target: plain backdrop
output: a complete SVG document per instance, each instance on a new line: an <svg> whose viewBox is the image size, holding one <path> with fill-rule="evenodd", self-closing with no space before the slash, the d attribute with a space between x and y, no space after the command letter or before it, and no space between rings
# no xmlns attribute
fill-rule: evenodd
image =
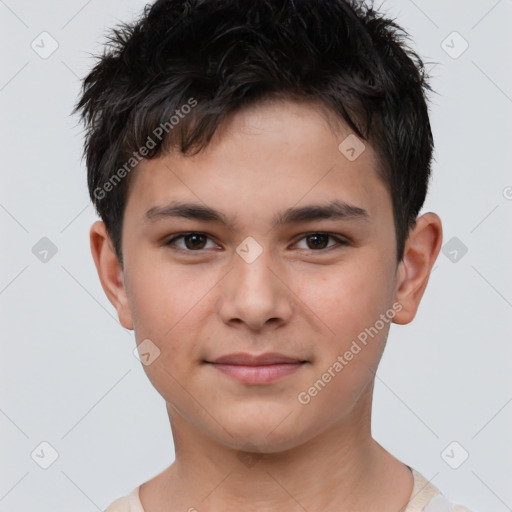
<svg viewBox="0 0 512 512"><path fill-rule="evenodd" d="M89 227L97 218L88 197L82 150L82 129L70 115L82 79L94 63L89 54L101 51L106 28L138 16L145 3L139 0L82 0L56 1L0 0L0 113L0 209L1 241L0 291L1 347L0 406L1 447L0 512L101 511L112 501L163 470L174 458L172 439L163 400L152 387L134 354L134 332L124 330L100 286L89 248ZM387 348L377 375L373 417L373 435L387 450L416 469L453 500L479 512L512 510L512 342L512 193L511 152L512 74L511 1L387 0L381 6L411 34L413 47L427 63L437 95L431 95L431 121L436 145L431 188L422 212L434 211L443 219L444 243L418 314L411 325L392 325Z"/></svg>

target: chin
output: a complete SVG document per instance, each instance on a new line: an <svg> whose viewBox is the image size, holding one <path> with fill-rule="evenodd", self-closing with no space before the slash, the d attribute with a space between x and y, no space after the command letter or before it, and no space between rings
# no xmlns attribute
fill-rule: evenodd
<svg viewBox="0 0 512 512"><path fill-rule="evenodd" d="M300 444L297 440L285 435L272 439L260 432L256 432L251 435L250 432L246 435L237 434L227 438L223 439L225 445L240 453L244 452L255 454L264 454L266 455L282 453L291 450Z"/></svg>
<svg viewBox="0 0 512 512"><path fill-rule="evenodd" d="M292 449L306 441L308 437L302 422L298 421L291 408L281 408L277 411L269 411L261 410L248 414L239 415L231 414L229 418L219 422L227 429L220 432L222 443L238 451L256 452L268 454L281 452Z"/></svg>

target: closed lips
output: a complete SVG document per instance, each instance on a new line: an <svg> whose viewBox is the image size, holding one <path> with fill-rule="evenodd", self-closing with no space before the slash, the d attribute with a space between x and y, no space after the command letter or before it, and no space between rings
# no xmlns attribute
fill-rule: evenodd
<svg viewBox="0 0 512 512"><path fill-rule="evenodd" d="M212 361L206 361L215 364L237 365L246 366L259 366L277 364L296 364L306 362L299 358L286 356L278 353L267 353L259 355L255 355L244 353L235 353L219 357Z"/></svg>

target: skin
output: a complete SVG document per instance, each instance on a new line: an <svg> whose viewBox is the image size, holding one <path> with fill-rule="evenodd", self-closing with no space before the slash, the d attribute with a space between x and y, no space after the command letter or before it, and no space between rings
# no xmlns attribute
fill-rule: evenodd
<svg viewBox="0 0 512 512"><path fill-rule="evenodd" d="M442 242L442 226L438 215L429 212L419 217L407 240L404 257L397 265L391 196L376 172L378 158L369 144L356 160L350 162L337 148L351 131L318 105L281 100L260 103L226 118L206 149L192 157L173 153L140 163L130 186L123 227L124 270L120 266L103 223L95 222L89 231L92 253L104 291L117 310L121 325L135 331L137 344L148 338L161 352L145 369L149 380L166 401L177 456L171 466L141 486L140 497L144 509L152 512L196 509L202 511L365 511L400 512L412 497L413 473L371 437L371 406L375 375L390 327L389 321L308 404L299 403L298 394L308 390L366 328L374 326L382 313L400 305L391 322L403 325L413 321ZM307 360L297 371L265 386L239 383L203 361L240 351L256 354L272 351ZM272 227L273 215L292 207L327 203L337 198L368 211L368 219L321 219ZM219 210L234 224L231 229L219 223L171 217L145 223L145 211L172 201L192 202ZM254 237L263 252L249 264L235 250L247 236ZM207 237L180 239L166 246L172 236L195 231ZM348 241L342 246L335 238L306 236L322 232ZM250 464L240 455L254 454Z"/></svg>

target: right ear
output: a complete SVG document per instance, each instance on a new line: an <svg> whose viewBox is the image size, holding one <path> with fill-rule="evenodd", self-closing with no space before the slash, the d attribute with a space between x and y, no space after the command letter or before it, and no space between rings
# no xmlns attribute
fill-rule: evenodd
<svg viewBox="0 0 512 512"><path fill-rule="evenodd" d="M133 330L133 322L125 288L123 271L114 250L113 245L105 225L103 221L97 221L91 226L90 233L90 245L92 254L102 287L109 300L116 309L118 314L119 320L123 326L127 329Z"/></svg>

